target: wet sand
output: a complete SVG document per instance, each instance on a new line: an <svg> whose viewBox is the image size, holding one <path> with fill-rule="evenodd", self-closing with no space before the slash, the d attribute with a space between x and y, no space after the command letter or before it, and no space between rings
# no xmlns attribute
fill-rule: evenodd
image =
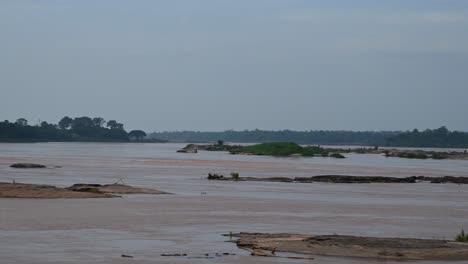
<svg viewBox="0 0 468 264"><path fill-rule="evenodd" d="M302 260L253 258L233 243L226 243L222 233L241 232L332 234L383 237L403 237L452 239L467 224L468 208L468 186L450 184L362 184L358 185L317 183L302 185L262 182L213 182L205 179L208 172L228 173L236 170L243 176L261 177L282 176L310 176L327 173L396 176L428 175L441 176L468 176L468 164L452 161L401 161L378 159L364 161L365 155L343 161L325 159L257 158L233 156L221 153L200 153L190 156L174 152L185 144L65 144L0 144L0 181L11 182L12 178L19 182L50 184L66 187L79 182L104 184L122 179L125 184L159 189L176 194L167 196L125 195L125 199L44 200L24 199L0 199L0 254L4 263L262 263L309 263ZM382 263L377 260L366 260L317 256L310 263ZM188 253L193 257L216 252L229 252L237 255L211 259L180 257L161 257L166 253ZM7 166L17 162L32 162L61 167L36 170L11 169ZM121 258L121 254L133 255L134 259ZM426 261L420 263L441 263Z"/></svg>

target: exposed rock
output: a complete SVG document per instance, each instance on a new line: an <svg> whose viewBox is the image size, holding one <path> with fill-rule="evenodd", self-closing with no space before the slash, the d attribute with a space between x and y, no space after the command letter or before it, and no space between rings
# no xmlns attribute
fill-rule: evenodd
<svg viewBox="0 0 468 264"><path fill-rule="evenodd" d="M113 195L97 192L77 192L70 190L49 185L28 184L14 183L0 183L0 197L5 198L105 198L116 197Z"/></svg>
<svg viewBox="0 0 468 264"><path fill-rule="evenodd" d="M188 145L182 149L176 151L179 153L198 153L198 149L197 148L198 146L194 144L190 144Z"/></svg>
<svg viewBox="0 0 468 264"><path fill-rule="evenodd" d="M96 192L110 194L169 194L171 193L164 192L154 189L134 187L126 185L118 184L101 185L99 184L75 184L67 188L69 190L81 192Z"/></svg>
<svg viewBox="0 0 468 264"><path fill-rule="evenodd" d="M334 235L323 235L317 236L293 234L270 234L248 233L240 233L236 242L237 246L250 252L255 256L280 257L283 252L300 254L295 258L310 258L310 255L322 255L346 257L377 258L400 260L466 260L468 257L468 244L442 240L405 238L387 238L365 237Z"/></svg>
<svg viewBox="0 0 468 264"><path fill-rule="evenodd" d="M14 168L21 168L25 169L38 168L46 168L46 166L41 164L27 163L15 163L17 164L13 164L9 167Z"/></svg>
<svg viewBox="0 0 468 264"><path fill-rule="evenodd" d="M430 179L431 184L432 183L449 183L464 184L468 184L468 177L457 177L449 176L445 176L443 177L434 178Z"/></svg>
<svg viewBox="0 0 468 264"><path fill-rule="evenodd" d="M224 177L223 175L213 174L209 173L208 178L210 180L237 181L256 181L279 182L292 183L290 182L301 183L312 183L316 182L329 183L415 183L424 181L432 183L445 183L468 184L468 177L455 177L451 176L437 177L415 176L405 177L401 178L397 177L371 176L361 176L339 175L323 175L308 177L298 177L294 178L282 177L269 177L265 178L243 177L234 178L232 177Z"/></svg>
<svg viewBox="0 0 468 264"><path fill-rule="evenodd" d="M309 178L304 178L298 177L294 178L294 182L319 182L340 183L414 183L416 182L415 178L411 177L405 178L390 177L374 176L354 176L332 175L322 175L318 176L314 176Z"/></svg>

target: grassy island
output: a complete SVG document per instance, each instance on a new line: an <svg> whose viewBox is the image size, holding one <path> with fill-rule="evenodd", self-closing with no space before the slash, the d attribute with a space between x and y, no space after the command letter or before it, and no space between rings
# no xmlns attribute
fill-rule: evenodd
<svg viewBox="0 0 468 264"><path fill-rule="evenodd" d="M293 155L302 156L306 156L311 157L316 156L329 157L329 152L321 147L315 146L311 146L303 147L295 143L289 142L274 142L272 143L263 143L255 145L243 147L239 152L246 153L256 155L281 156L295 156Z"/></svg>
<svg viewBox="0 0 468 264"><path fill-rule="evenodd" d="M269 143L263 143L249 146L217 144L211 145L198 145L190 144L182 150L188 151L195 148L199 150L214 151L227 151L233 154L260 155L268 156L285 157L303 156L306 157L322 157L345 158L344 156L338 153L332 152L324 148L317 146L307 146L303 147L293 142L273 142Z"/></svg>

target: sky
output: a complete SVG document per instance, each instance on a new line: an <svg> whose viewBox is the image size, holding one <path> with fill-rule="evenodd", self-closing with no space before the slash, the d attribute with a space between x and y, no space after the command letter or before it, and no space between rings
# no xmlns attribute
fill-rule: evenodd
<svg viewBox="0 0 468 264"><path fill-rule="evenodd" d="M142 129L148 132L183 130L212 131L255 129L282 130L403 130L435 128L445 125L450 129L468 131L468 1L458 0L319 0L140 0L136 1L120 0L0 0L0 120L24 117L33 125L40 120L55 123L62 117L97 116L122 122L127 130Z"/></svg>

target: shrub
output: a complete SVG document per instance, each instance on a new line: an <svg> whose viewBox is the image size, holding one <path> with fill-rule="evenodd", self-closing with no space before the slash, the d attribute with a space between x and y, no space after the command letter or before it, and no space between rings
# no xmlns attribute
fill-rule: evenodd
<svg viewBox="0 0 468 264"><path fill-rule="evenodd" d="M233 172L230 174L231 176L234 180L238 180L239 178L239 173L235 172Z"/></svg>
<svg viewBox="0 0 468 264"><path fill-rule="evenodd" d="M431 159L446 159L448 158L448 154L439 152L434 152L436 153L433 153L431 157L433 158Z"/></svg>
<svg viewBox="0 0 468 264"><path fill-rule="evenodd" d="M468 242L468 234L465 234L464 229L462 229L460 233L460 234L457 235L455 239L458 242Z"/></svg>

